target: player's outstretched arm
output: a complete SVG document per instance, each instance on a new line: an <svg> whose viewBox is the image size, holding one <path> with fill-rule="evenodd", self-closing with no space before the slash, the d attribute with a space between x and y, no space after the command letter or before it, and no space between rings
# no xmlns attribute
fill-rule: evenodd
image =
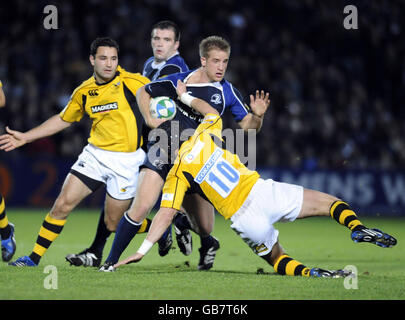
<svg viewBox="0 0 405 320"><path fill-rule="evenodd" d="M149 231L144 241L141 246L136 253L121 261L114 265L115 268L125 264L133 263L138 262L142 259L155 243L161 238L163 234L171 224L175 214L176 214L177 210L170 208L161 207L156 215L153 220Z"/></svg>
<svg viewBox="0 0 405 320"><path fill-rule="evenodd" d="M249 129L254 129L258 131L261 129L262 124L265 112L266 112L270 104L269 93L266 93L262 90L256 90L256 95L250 95L250 107L252 112L247 115L239 122L239 126L246 131Z"/></svg>
<svg viewBox="0 0 405 320"><path fill-rule="evenodd" d="M60 118L59 113L50 118L40 125L24 133L18 131L12 130L8 127L6 127L7 134L0 135L0 150L3 150L7 152L15 149L33 141L47 136L50 136L70 126L72 124L65 121Z"/></svg>

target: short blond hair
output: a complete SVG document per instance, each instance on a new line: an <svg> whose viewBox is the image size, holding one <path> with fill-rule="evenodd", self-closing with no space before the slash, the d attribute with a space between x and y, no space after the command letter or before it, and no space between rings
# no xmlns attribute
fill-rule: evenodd
<svg viewBox="0 0 405 320"><path fill-rule="evenodd" d="M208 58L208 54L212 49L216 49L227 52L230 54L231 48L231 47L228 41L223 38L219 36L210 36L202 40L199 45L199 51L200 57L203 57Z"/></svg>

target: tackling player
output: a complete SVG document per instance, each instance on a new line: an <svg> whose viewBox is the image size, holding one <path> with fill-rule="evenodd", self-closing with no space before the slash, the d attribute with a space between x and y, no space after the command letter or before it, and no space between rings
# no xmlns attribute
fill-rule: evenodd
<svg viewBox="0 0 405 320"><path fill-rule="evenodd" d="M14 225L8 221L5 206L5 202L4 198L0 192L0 232L1 244L2 260L6 262L10 261L14 254L16 250L16 245L14 233ZM0 82L0 107L4 107L6 103L6 98L2 87L3 87L1 80Z"/></svg>
<svg viewBox="0 0 405 320"><path fill-rule="evenodd" d="M341 270L327 270L319 268L309 268L289 256L281 246L278 240L279 231L274 228L273 224L280 221L288 221L315 216L329 216L350 229L352 241L373 243L381 247L393 247L397 242L395 238L379 230L365 227L348 204L331 195L291 184L276 182L271 179L263 180L256 171L251 171L242 164L237 156L222 148L222 121L217 110L207 107L201 108L198 100L189 97L190 105L206 115L192 137L182 144L164 185L161 207L154 219L146 238L136 253L114 265L115 269L124 264L140 261L171 223L188 190L196 190L210 201L224 218L232 221L231 227L247 244L255 253L271 265L277 273L283 275L313 277L345 277L350 275L351 271ZM159 127L166 130L170 141L180 133L171 131L171 126L165 123ZM163 153L171 154L170 143L160 146ZM179 94L187 94L185 90Z"/></svg>
<svg viewBox="0 0 405 320"><path fill-rule="evenodd" d="M221 37L215 36L210 36L201 41L199 48L201 67L197 69L183 73L177 73L151 83L140 89L137 96L137 100L148 127L155 128L163 121L152 118L149 112L149 102L151 97L168 96L176 101L178 108L174 120L179 121L184 128L195 129L202 120L203 116L189 107L186 95L183 100L178 99L176 88L178 80L186 82L187 91L209 104L218 111L220 115L227 111L231 112L235 120L243 130L253 129L260 130L263 118L269 104L264 100L264 95L250 96L250 107L245 104L239 91L230 83L224 79L228 64L231 50L229 43ZM154 161L148 156L145 166L141 171L136 199L132 204L130 209L120 221L120 225L125 226L117 233L109 256L100 270L104 271L114 271L113 266L137 232L133 222L142 221L149 213L157 201L170 168L171 164ZM190 194L183 203L185 209L195 221L191 221L181 215L177 215L181 224L185 224L197 232L201 236L200 260L198 266L198 270L206 270L212 267L219 245L219 241L210 235L214 224L214 209L210 203L197 194ZM183 253L187 254L191 253L191 236L186 228L183 233L175 228L179 247ZM154 141L148 144L148 150L152 150Z"/></svg>
<svg viewBox="0 0 405 320"><path fill-rule="evenodd" d="M75 89L68 104L59 114L55 115L40 125L24 133L6 128L8 133L0 137L0 149L7 151L13 150L37 139L52 135L67 128L87 114L92 121L92 125L87 145L72 167L63 184L62 189L51 210L46 216L40 229L36 243L30 255L21 257L10 265L16 266L37 266L45 253L61 232L71 211L85 198L99 188L102 184L106 184L105 211L105 225L108 230L114 231L120 218L128 208L135 194L139 170L139 166L144 163L146 155L141 148L144 142L142 136L144 122L135 99L137 90L150 81L138 73L127 72L118 65L118 44L110 38L98 38L93 41L90 50L90 62L93 67L93 76L88 79ZM93 260L97 258L92 253L85 255L85 259ZM142 221L140 228L146 228Z"/></svg>

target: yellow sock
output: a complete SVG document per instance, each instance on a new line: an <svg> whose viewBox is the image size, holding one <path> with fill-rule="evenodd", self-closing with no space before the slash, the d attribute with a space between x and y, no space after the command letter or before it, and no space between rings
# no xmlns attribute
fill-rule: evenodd
<svg viewBox="0 0 405 320"><path fill-rule="evenodd" d="M330 213L331 217L335 219L338 223L347 227L351 230L352 230L358 226L363 226L363 225L357 217L355 213L350 207L348 204L340 200L336 200L332 205L330 209Z"/></svg>
<svg viewBox="0 0 405 320"><path fill-rule="evenodd" d="M1 197L0 204L0 229L2 229L8 226L9 223L8 220L5 210L5 203L4 199L0 193L0 199Z"/></svg>
<svg viewBox="0 0 405 320"><path fill-rule="evenodd" d="M274 265L274 269L277 273L282 275L297 276L304 276L309 277L310 275L310 269L305 266L301 263L293 259L289 256L285 254L279 257Z"/></svg>
<svg viewBox="0 0 405 320"><path fill-rule="evenodd" d="M52 243L59 235L62 231L63 227L67 220L60 220L52 218L48 213L44 220L39 232L36 243L32 252L30 256L31 260L37 264L41 258L45 253Z"/></svg>

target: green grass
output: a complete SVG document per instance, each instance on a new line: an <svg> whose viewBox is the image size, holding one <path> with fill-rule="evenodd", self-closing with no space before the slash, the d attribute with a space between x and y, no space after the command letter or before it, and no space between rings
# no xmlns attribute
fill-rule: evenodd
<svg viewBox="0 0 405 320"><path fill-rule="evenodd" d="M216 216L214 235L220 240L221 248L218 252L213 269L202 272L197 271L199 238L193 233L194 251L189 257L183 256L177 248L172 249L168 256L163 258L158 255L156 245L141 263L121 267L114 273L103 273L94 268L79 268L68 265L64 258L66 254L79 252L90 244L93 239L99 214L95 211L77 210L71 214L62 233L44 256L39 266L35 268L14 268L0 262L0 300L11 299L88 299L92 299L197 300L236 300L309 299L326 300L381 299L405 299L404 285L405 281L404 263L405 259L405 219L363 218L365 224L371 227L378 227L397 237L399 243L395 248L385 249L369 244L355 244L350 240L349 231L328 218L314 218L276 225L280 232L280 242L290 255L310 267L341 268L353 264L358 270L358 289L345 289L343 279L325 279L279 276L273 272L273 268L252 253L248 246L229 228L230 222ZM30 253L35 242L39 228L46 213L43 211L7 209L8 217L16 226L17 251L15 257ZM49 274L43 272L46 265L55 265L57 270L57 289L46 289L43 284ZM134 253L146 235L138 235L123 254L122 258ZM111 235L104 252L104 259L107 257L112 241ZM258 269L264 269L262 273L258 275Z"/></svg>

